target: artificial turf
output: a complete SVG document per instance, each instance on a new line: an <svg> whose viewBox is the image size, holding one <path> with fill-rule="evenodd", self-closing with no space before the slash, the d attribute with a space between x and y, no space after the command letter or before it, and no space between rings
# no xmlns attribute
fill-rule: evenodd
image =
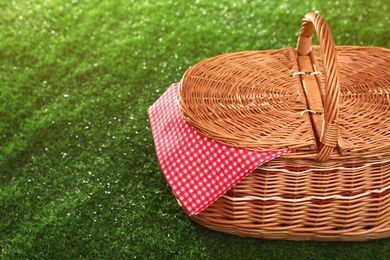
<svg viewBox="0 0 390 260"><path fill-rule="evenodd" d="M390 26L389 3L384 0L313 1L283 0L246 1L122 0L31 0L27 1L10 0L0 2L0 259L293 259L390 259L390 239L384 239L361 243L329 243L276 241L242 238L208 230L193 223L179 207L159 168L154 149L147 110L172 82L178 82L187 68L205 58L228 52L274 49L295 45L302 18L306 12L318 11L328 20L336 45L372 45L390 48Z"/></svg>

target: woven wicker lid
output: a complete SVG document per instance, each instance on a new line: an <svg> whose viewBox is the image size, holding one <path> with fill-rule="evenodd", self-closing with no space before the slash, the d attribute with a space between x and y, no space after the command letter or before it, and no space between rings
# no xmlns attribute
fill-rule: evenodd
<svg viewBox="0 0 390 260"><path fill-rule="evenodd" d="M203 134L218 141L235 146L239 146L257 150L267 150L289 148L308 148L316 145L314 135L310 121L309 114L304 112L307 108L305 96L298 76L292 77L293 73L299 71L293 47L279 50L263 51L254 51L226 54L207 59L190 68L185 74L181 81L179 97L182 113L187 121Z"/></svg>
<svg viewBox="0 0 390 260"><path fill-rule="evenodd" d="M344 46L334 47L329 28L321 16L310 12L304 19L296 52L292 47L277 50L251 51L224 54L204 60L187 70L181 80L178 99L182 115L195 129L204 135L225 144L261 151L290 148L306 154L316 154L319 161L331 158L339 158L341 154L350 157L370 157L390 154L390 75L390 50L385 48ZM316 29L321 46L311 46L312 28Z"/></svg>

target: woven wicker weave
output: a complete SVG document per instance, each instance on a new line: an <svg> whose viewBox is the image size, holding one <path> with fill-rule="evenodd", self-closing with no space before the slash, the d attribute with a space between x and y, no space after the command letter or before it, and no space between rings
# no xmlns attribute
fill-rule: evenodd
<svg viewBox="0 0 390 260"><path fill-rule="evenodd" d="M317 13L309 13L304 18L296 51L292 48L264 51L254 51L226 54L204 60L191 68L185 73L180 84L179 103L183 116L199 132L224 144L262 151L294 148L295 152L261 166L203 212L191 218L207 228L242 236L275 239L332 241L336 240L353 241L369 240L390 236L390 119L390 50L376 47L334 46L329 28L325 20ZM321 46L311 46L312 33L315 28Z"/></svg>

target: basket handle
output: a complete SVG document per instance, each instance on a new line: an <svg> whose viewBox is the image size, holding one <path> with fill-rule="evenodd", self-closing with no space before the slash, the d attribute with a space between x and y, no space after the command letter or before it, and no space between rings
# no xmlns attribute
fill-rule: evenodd
<svg viewBox="0 0 390 260"><path fill-rule="evenodd" d="M338 122L339 114L339 103L340 95L339 76L335 49L332 36L328 24L322 16L316 13L309 13L304 16L297 45L297 55L308 55L311 51L311 46L313 30L315 27L323 58L325 82L324 109L324 118L319 151L315 158L316 161L325 161L329 159L334 149L338 146L339 128Z"/></svg>

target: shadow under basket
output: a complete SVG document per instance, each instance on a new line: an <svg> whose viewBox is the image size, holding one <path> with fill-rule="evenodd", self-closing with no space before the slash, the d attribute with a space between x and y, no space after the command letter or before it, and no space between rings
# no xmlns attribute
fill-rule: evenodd
<svg viewBox="0 0 390 260"><path fill-rule="evenodd" d="M180 83L178 98L180 110L185 120L193 126L198 132L223 144L259 151L273 151L288 149L295 151L260 166L200 214L191 216L192 220L210 229L246 237L270 239L332 241L362 241L390 237L390 49L375 47L335 46L327 22L317 13L308 13L303 20L296 50L291 47L278 50L252 51L225 54L204 60L186 71ZM315 29L321 46L311 46L312 34Z"/></svg>

